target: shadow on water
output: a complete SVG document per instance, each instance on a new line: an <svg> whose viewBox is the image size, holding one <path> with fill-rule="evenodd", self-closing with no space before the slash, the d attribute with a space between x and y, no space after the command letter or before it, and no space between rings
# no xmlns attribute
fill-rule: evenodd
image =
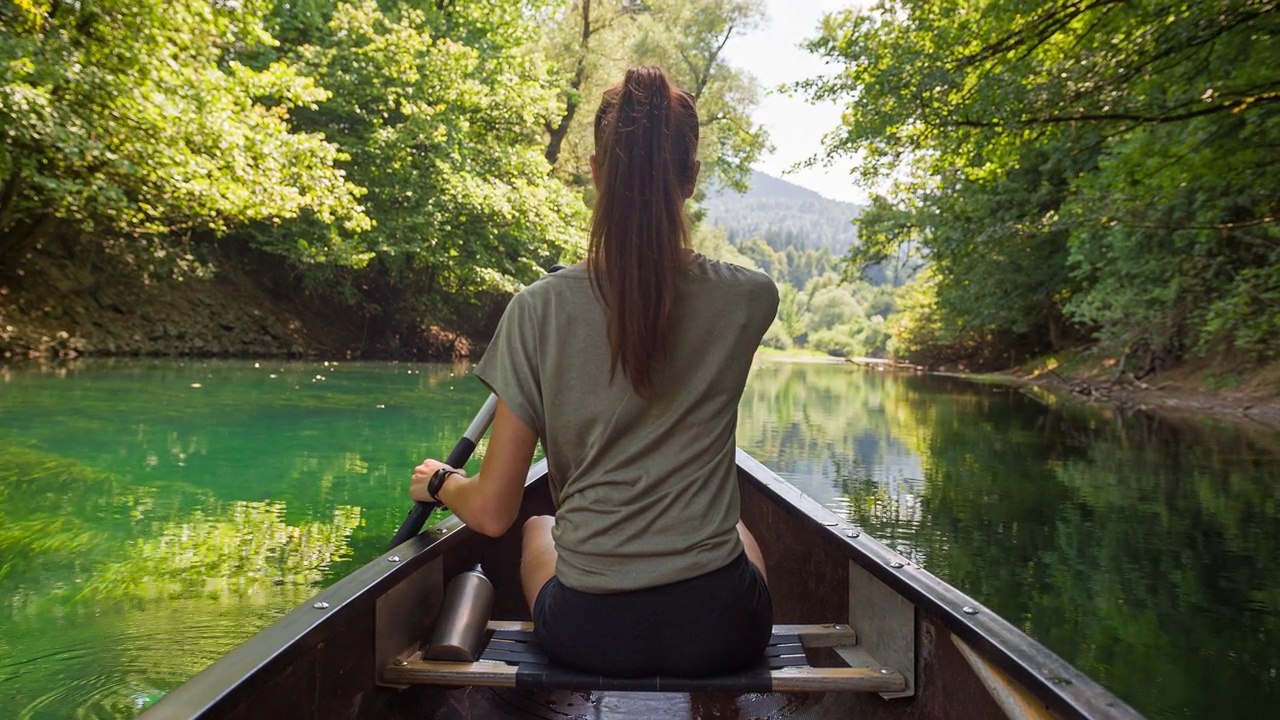
<svg viewBox="0 0 1280 720"><path fill-rule="evenodd" d="M1277 505L1280 435L1249 434L1213 421L1200 423L1090 406L1047 406L1015 389L935 376L889 376L842 367L777 364L756 368L740 419L740 444L865 530L982 601L1152 717L1270 717L1280 702L1280 509Z"/></svg>

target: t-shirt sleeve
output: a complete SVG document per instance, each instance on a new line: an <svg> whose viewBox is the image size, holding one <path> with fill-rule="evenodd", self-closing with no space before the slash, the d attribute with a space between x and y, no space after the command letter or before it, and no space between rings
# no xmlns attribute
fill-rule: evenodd
<svg viewBox="0 0 1280 720"><path fill-rule="evenodd" d="M492 340L474 371L474 375L505 403L515 415L542 436L544 411L542 399L537 347L539 324L528 294L522 292L513 297L502 317Z"/></svg>
<svg viewBox="0 0 1280 720"><path fill-rule="evenodd" d="M748 291L749 298L748 302L752 332L755 336L757 345L776 317L780 301L778 288L772 279L762 273L752 273L756 276Z"/></svg>

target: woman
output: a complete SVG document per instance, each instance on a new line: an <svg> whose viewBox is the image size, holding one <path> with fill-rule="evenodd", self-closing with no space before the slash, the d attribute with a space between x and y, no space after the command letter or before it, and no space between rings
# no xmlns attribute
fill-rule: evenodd
<svg viewBox="0 0 1280 720"><path fill-rule="evenodd" d="M692 97L673 87L660 68L629 69L622 84L606 92L595 120L596 153L590 163L597 191L587 260L536 281L513 299L475 373L500 399L480 474L470 477L428 459L415 470L410 495L417 501L445 503L476 531L497 537L515 521L527 470L539 439L547 456L556 516L531 518L523 529L522 584L542 647L558 665L612 677L720 675L742 669L759 660L770 634L772 608L758 546L740 521L735 462L736 412L754 351L777 311L778 293L768 276L692 253L684 206L697 181L698 118Z"/></svg>

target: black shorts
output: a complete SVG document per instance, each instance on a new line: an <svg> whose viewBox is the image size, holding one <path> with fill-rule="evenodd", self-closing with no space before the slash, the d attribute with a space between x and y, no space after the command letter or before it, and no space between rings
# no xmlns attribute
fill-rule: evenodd
<svg viewBox="0 0 1280 720"><path fill-rule="evenodd" d="M661 586L611 594L587 593L568 588L553 576L539 591L533 612L535 638L554 663L566 668L611 677L703 677L727 674L745 669L760 660L772 633L772 601L763 577L744 553L724 567L700 576Z"/></svg>

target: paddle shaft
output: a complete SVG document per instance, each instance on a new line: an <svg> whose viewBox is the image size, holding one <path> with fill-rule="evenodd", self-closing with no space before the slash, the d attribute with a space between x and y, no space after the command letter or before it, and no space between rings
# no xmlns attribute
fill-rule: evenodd
<svg viewBox="0 0 1280 720"><path fill-rule="evenodd" d="M480 440L488 429L495 415L498 399L496 395L490 394L488 398L462 437L445 460L445 465L454 468L462 468L470 458ZM388 547L393 548L418 534L434 508L435 504L419 502L411 509Z"/></svg>

